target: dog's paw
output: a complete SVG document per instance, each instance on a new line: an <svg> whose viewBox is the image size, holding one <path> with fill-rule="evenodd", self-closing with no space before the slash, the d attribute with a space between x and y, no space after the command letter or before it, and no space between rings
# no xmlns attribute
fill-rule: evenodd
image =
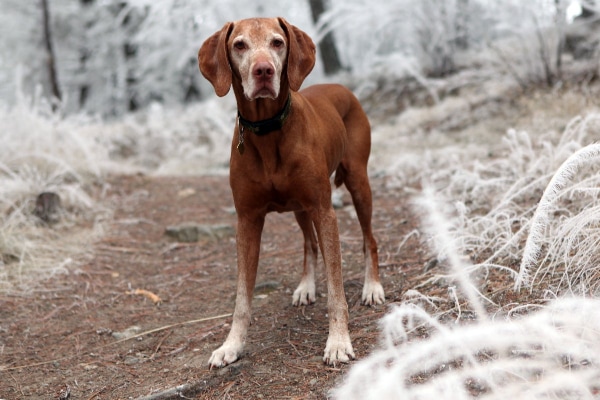
<svg viewBox="0 0 600 400"><path fill-rule="evenodd" d="M316 299L316 291L314 282L306 282L303 280L296 289L293 294L293 306L307 305L315 303Z"/></svg>
<svg viewBox="0 0 600 400"><path fill-rule="evenodd" d="M217 368L221 368L226 366L238 360L239 356L241 352L241 348L242 347L225 343L222 346L213 352L211 357L209 360L209 369Z"/></svg>
<svg viewBox="0 0 600 400"><path fill-rule="evenodd" d="M323 359L324 363L333 366L337 365L339 363L346 363L355 358L355 356L350 339L349 334L341 335L334 335L330 334L327 341Z"/></svg>
<svg viewBox="0 0 600 400"><path fill-rule="evenodd" d="M380 282L365 282L363 287L362 298L362 304L370 306L370 305L381 304L385 303L385 297L384 290Z"/></svg>

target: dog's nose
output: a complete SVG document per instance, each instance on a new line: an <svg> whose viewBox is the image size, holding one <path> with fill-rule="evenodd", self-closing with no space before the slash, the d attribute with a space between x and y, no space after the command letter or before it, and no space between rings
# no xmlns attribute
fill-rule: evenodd
<svg viewBox="0 0 600 400"><path fill-rule="evenodd" d="M265 78L269 78L273 76L275 72L273 67L270 63L266 62L260 62L256 64L255 65L253 69L253 75L258 78L265 77Z"/></svg>

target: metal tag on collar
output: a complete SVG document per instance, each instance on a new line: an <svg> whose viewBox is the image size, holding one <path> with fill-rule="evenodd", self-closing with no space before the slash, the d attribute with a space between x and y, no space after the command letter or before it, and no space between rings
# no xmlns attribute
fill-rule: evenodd
<svg viewBox="0 0 600 400"><path fill-rule="evenodd" d="M244 128L242 124L238 121L239 132L237 149L240 155L243 155L245 149L244 140Z"/></svg>

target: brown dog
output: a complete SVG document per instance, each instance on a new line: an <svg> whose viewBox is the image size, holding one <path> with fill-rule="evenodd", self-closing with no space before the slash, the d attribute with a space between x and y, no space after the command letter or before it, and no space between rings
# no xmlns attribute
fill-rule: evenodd
<svg viewBox="0 0 600 400"><path fill-rule="evenodd" d="M303 305L315 302L315 270L319 246L323 255L327 276L329 331L323 361L329 364L348 361L354 354L348 330L348 313L343 286L340 246L336 215L332 207L330 176L335 172L335 185L345 184L351 194L363 233L366 268L362 299L365 305L384 303L384 292L379 280L377 246L371 229L372 197L367 172L367 164L370 151L370 124L357 99L348 89L338 85L315 85L298 92L303 81L315 64L315 46L308 35L282 18L266 19L261 18L230 22L204 42L198 54L199 66L202 73L213 85L217 95L225 96L233 85L238 108L238 119L234 132L230 163L230 183L238 219L237 232L238 275L236 301L232 327L224 344L213 353L209 361L210 367L222 367L237 360L242 350L250 320L252 295L256 279L262 229L267 212L293 211L304 236L304 267L301 281L293 296L293 305Z"/></svg>

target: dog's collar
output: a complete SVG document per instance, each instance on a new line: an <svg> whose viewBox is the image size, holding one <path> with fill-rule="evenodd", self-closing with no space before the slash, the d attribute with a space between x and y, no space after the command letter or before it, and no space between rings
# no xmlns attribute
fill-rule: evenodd
<svg viewBox="0 0 600 400"><path fill-rule="evenodd" d="M254 122L244 119L238 109L238 119L243 128L251 131L255 134L259 136L267 135L269 133L281 129L286 120L289 115L291 107L291 94L290 94L283 109L272 118Z"/></svg>

